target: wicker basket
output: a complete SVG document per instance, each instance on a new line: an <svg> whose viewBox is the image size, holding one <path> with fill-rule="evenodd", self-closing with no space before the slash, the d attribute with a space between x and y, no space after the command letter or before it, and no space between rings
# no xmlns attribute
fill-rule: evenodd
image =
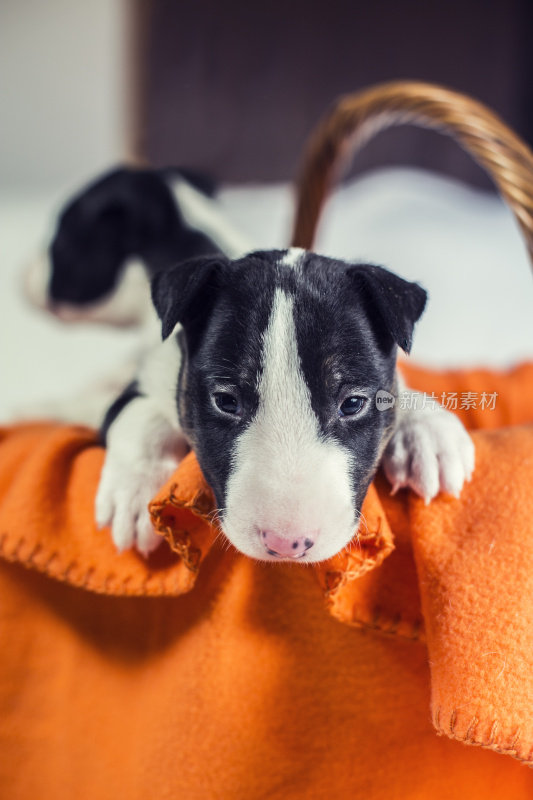
<svg viewBox="0 0 533 800"><path fill-rule="evenodd" d="M394 125L411 124L440 131L453 137L489 174L512 210L522 230L533 263L533 154L527 145L488 108L469 97L435 85L416 82L395 82L375 86L361 92L341 98L313 132L306 149L297 189L297 207L292 241L293 245L312 249L321 212L330 191L350 164L354 154L376 133Z"/></svg>

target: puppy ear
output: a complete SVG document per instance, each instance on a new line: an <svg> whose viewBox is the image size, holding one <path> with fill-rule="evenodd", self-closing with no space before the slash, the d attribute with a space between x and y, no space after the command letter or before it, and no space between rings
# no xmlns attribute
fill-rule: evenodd
<svg viewBox="0 0 533 800"><path fill-rule="evenodd" d="M218 285L221 271L229 261L222 256L214 255L206 257L199 257L182 262L171 268L160 272L152 279L151 290L153 303L162 322L162 338L166 339L172 332L178 322L186 325L200 316L205 317L214 291Z"/></svg>
<svg viewBox="0 0 533 800"><path fill-rule="evenodd" d="M399 346L404 352L409 353L411 348L413 329L425 308L427 297L426 291L416 283L407 281L383 268L373 265L357 264L349 268L348 275L368 306L371 319L378 334L384 330L387 338Z"/></svg>

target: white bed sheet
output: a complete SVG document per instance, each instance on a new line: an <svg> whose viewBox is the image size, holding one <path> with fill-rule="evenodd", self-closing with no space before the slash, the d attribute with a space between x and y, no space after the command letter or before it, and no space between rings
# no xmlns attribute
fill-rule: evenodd
<svg viewBox="0 0 533 800"><path fill-rule="evenodd" d="M407 278L419 281L430 293L430 302L416 333L412 356L417 362L437 366L506 366L533 357L533 282L526 250L511 214L496 195L476 191L446 178L412 169L390 169L373 172L341 188L328 203L315 249L330 255L383 264ZM60 191L18 193L0 193L0 421L12 420L23 408L80 391L93 380L108 375L136 351L140 341L138 332L83 325L66 325L26 305L19 287L23 265L46 239L52 217L63 196ZM261 248L286 246L292 220L292 192L287 185L225 188L220 198L228 216Z"/></svg>

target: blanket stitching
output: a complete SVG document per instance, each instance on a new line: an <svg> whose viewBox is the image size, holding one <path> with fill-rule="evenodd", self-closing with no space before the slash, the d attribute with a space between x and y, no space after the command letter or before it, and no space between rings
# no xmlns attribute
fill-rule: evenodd
<svg viewBox="0 0 533 800"><path fill-rule="evenodd" d="M484 740L483 739L477 740L473 737L473 732L478 725L480 721L477 717L473 717L464 736L455 733L455 729L457 722L457 709L452 710L448 724L448 732L442 724L440 720L441 714L441 707L439 706L434 715L434 719L433 723L436 730L439 735L447 735L454 740L471 745L489 749L504 755L509 755L513 757L521 763L533 767L533 747L527 752L521 753L518 746L520 741L521 733L520 727L517 728L509 746L505 746L503 743L496 740L500 727L500 723L497 718L492 722L488 739Z"/></svg>

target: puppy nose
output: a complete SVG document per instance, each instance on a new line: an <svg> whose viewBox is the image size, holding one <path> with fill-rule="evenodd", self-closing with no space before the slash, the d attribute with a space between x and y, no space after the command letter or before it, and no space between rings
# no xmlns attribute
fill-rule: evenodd
<svg viewBox="0 0 533 800"><path fill-rule="evenodd" d="M261 531L261 537L266 551L271 555L280 558L298 558L302 556L314 545L314 541L310 535L297 537L289 536L283 536L270 531Z"/></svg>

